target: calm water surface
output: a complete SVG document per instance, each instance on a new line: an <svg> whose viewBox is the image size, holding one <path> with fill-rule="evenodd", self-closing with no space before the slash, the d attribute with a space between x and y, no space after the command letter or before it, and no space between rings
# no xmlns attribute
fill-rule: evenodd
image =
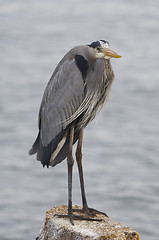
<svg viewBox="0 0 159 240"><path fill-rule="evenodd" d="M0 1L0 7L0 148L0 240L18 240L35 239L42 225L46 211L56 205L67 204L67 175L66 160L55 168L43 169L41 164L35 160L35 156L28 156L28 151L32 144L37 133L37 119L39 107L44 89L56 65L65 53L75 45L88 44L98 39L105 39L109 41L112 49L122 55L123 59L113 59L112 62L116 77L113 87L111 96L107 106L102 113L85 131L83 155L87 197L90 206L106 212L112 218L128 226L135 228L144 240L158 240L159 232L159 124L159 51L158 45L159 41L159 2L154 0L127 1L123 0L98 0L75 1L71 0L63 1L54 0L38 1L11 0ZM77 170L75 165L73 184L73 204L81 204Z"/></svg>

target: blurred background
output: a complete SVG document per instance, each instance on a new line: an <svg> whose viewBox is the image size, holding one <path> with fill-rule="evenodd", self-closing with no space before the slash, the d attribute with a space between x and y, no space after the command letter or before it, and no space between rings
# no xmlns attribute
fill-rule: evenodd
<svg viewBox="0 0 159 240"><path fill-rule="evenodd" d="M43 91L57 64L67 51L76 45L89 44L94 41L102 39L108 40L113 50L122 55L122 59L112 59L112 63L116 77L112 89L110 100L100 116L86 128L84 138L83 159L86 190L89 206L105 212L113 219L133 228L138 231L144 240L157 240L159 233L159 124L159 27L159 1L153 0L135 0L131 1L121 0L83 0L79 1L67 0L33 0L0 0L0 135L0 240L17 240L36 239L45 217L45 212L56 205L67 204L67 168L66 160L54 168L45 168L37 161L35 156L29 156L28 152L37 134L38 113ZM81 200L77 169L75 163L73 178L73 203L81 206Z"/></svg>

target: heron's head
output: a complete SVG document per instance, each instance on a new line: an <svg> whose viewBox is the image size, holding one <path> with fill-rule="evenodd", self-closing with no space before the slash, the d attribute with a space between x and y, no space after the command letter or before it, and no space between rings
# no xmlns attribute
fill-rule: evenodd
<svg viewBox="0 0 159 240"><path fill-rule="evenodd" d="M120 58L121 56L115 52L111 50L110 50L109 46L110 46L108 42L104 40L101 40L94 42L89 45L89 47L91 47L95 50L96 56L96 58L102 58L106 59L115 58Z"/></svg>

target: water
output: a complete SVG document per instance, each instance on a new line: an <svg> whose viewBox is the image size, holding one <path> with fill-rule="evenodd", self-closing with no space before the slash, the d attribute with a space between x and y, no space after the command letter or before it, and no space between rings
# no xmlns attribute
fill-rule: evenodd
<svg viewBox="0 0 159 240"><path fill-rule="evenodd" d="M159 16L158 12L159 2L154 0L126 1L122 0L108 1L103 0L97 1L93 0L77 1L70 0L66 1L48 0L44 1L0 0L0 7L0 112L0 151L1 155L0 168L0 240L16 240L35 239L41 227L46 211L55 205L67 204L67 175L66 160L55 168L43 169L40 163L35 160L35 156L28 156L28 151L32 144L37 133L37 117L43 91L56 65L65 53L72 47L79 44L88 44L97 39L105 39L109 41L113 50L122 55L123 59L113 59L112 62L116 77L113 87L110 101L100 117L85 130L83 155L87 197L89 205L107 213L111 217L127 226L135 228L140 234L142 239L149 240L157 240L159 233L158 225L159 221L159 126L159 78L159 52L158 48L159 36ZM77 170L75 165L73 180L73 203L81 205Z"/></svg>

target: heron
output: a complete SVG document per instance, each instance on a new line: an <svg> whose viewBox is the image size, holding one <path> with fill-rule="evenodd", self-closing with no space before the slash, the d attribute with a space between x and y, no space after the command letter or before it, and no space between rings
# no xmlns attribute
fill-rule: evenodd
<svg viewBox="0 0 159 240"><path fill-rule="evenodd" d="M103 106L106 101L107 101L114 77L114 73L110 61L111 58L119 58L122 56L111 50L108 41L102 40L98 40L86 45L82 45L74 47L64 56L55 69L48 83L44 92L39 112L39 122L38 120L39 129L37 137L29 153L30 155L37 154L37 160L41 162L43 166L51 166L53 167L60 163L65 159L67 159L68 176L68 210L67 217L74 226L74 219L83 219L94 220L94 217L85 217L74 214L74 210L72 206L72 174L74 162L73 153L73 146L77 141L77 147L75 152L79 175L82 200L82 211L87 214L85 216L96 214L92 211L100 212L96 210L88 207L85 191L84 182L82 163L82 146L84 129L95 117L97 113Z"/></svg>

